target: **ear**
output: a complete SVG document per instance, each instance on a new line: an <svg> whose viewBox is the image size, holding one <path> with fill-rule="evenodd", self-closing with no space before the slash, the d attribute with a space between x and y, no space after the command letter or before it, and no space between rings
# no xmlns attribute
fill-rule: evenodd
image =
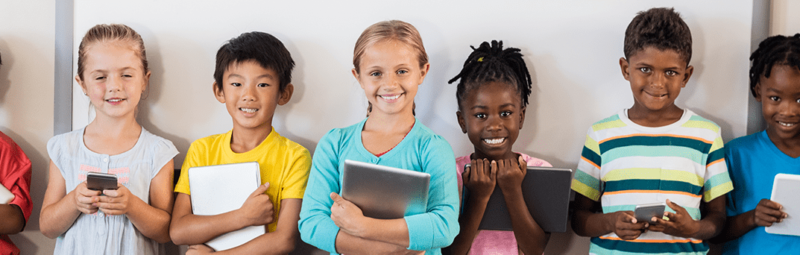
<svg viewBox="0 0 800 255"><path fill-rule="evenodd" d="M761 93L761 89L760 82L756 84L754 88L755 94L755 98L757 102L762 102Z"/></svg>
<svg viewBox="0 0 800 255"><path fill-rule="evenodd" d="M220 88L218 86L216 82L215 81L212 85L213 91L216 98L220 103L225 103L224 91Z"/></svg>
<svg viewBox="0 0 800 255"><path fill-rule="evenodd" d="M521 130L523 126L525 118L526 112L526 107L522 107L520 113L520 118L519 129Z"/></svg>
<svg viewBox="0 0 800 255"><path fill-rule="evenodd" d="M619 60L619 64L621 69L622 74L624 78L624 79L629 81L630 77L630 74L628 68L629 68L629 64L627 60L623 57L622 56Z"/></svg>
<svg viewBox="0 0 800 255"><path fill-rule="evenodd" d="M148 70L144 77L144 84L142 93L143 93L149 89L149 79L151 75L151 71Z"/></svg>
<svg viewBox="0 0 800 255"><path fill-rule="evenodd" d="M361 84L360 77L358 71L354 68L350 70L352 71L351 72L354 77L357 81L363 90L364 86L362 85Z"/></svg>
<svg viewBox="0 0 800 255"><path fill-rule="evenodd" d="M76 75L75 78L76 82L78 83L82 90L84 94L88 94L87 91L87 89L84 83L81 79L79 75Z"/></svg>
<svg viewBox="0 0 800 255"><path fill-rule="evenodd" d="M421 85L425 78L428 73L430 67L430 63L427 63L421 68L420 72L420 76L419 85L420 83Z"/></svg>
<svg viewBox="0 0 800 255"><path fill-rule="evenodd" d="M466 125L465 123L465 119L464 119L461 111L458 111L456 112L458 123L462 131L462 133L467 133Z"/></svg>
<svg viewBox="0 0 800 255"><path fill-rule="evenodd" d="M280 94L278 102L278 105L284 105L289 102L293 94L294 86L290 83L286 85L286 87L282 90L281 90L279 94Z"/></svg>
<svg viewBox="0 0 800 255"><path fill-rule="evenodd" d="M682 88L686 88L685 87L692 75L694 70L694 67L690 65L688 66L687 66L681 86Z"/></svg>

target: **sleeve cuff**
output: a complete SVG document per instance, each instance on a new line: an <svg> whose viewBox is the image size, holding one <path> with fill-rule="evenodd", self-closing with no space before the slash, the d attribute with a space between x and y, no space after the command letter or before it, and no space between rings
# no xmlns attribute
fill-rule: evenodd
<svg viewBox="0 0 800 255"><path fill-rule="evenodd" d="M430 218L430 216L426 213L419 214L405 217L409 235L409 247L406 249L412 250L416 250L421 251L430 249L433 245L433 224Z"/></svg>

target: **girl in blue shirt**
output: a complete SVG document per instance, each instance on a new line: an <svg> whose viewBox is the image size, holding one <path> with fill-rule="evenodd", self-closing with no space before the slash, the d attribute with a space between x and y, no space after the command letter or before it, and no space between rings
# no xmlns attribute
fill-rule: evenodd
<svg viewBox="0 0 800 255"><path fill-rule="evenodd" d="M401 21L394 20L376 23L366 29L358 39L355 46L352 73L362 87L369 102L367 119L349 127L333 129L323 137L316 148L300 215L299 228L303 241L332 253L406 254L410 253L441 254L440 248L450 245L459 230L457 219L457 179L452 169L456 168L454 155L447 141L420 123L414 116L414 99L418 87L423 81L430 66L418 31L411 25ZM405 216L404 218L385 220L366 217L358 207L338 195L341 189L341 170L346 159L429 173L431 177L426 213Z"/></svg>

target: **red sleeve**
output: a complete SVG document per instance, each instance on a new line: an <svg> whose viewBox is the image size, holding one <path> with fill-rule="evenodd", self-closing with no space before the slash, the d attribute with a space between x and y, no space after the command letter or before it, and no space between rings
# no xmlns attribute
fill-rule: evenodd
<svg viewBox="0 0 800 255"><path fill-rule="evenodd" d="M19 206L23 213L25 220L27 221L31 213L33 205L30 195L31 171L31 162L18 145L2 133L0 140L0 183L8 189L16 197L9 203Z"/></svg>

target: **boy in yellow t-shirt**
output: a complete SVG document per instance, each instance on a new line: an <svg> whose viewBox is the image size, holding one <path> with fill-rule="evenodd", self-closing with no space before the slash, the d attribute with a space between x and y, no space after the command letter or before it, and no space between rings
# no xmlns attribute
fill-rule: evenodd
<svg viewBox="0 0 800 255"><path fill-rule="evenodd" d="M214 251L203 243L223 234L249 226L267 225L269 232L240 246L223 252L234 254L283 254L291 252L298 237L297 223L311 163L311 158L307 149L275 132L271 125L276 107L287 103L292 95L291 73L294 63L288 51L278 39L271 35L261 32L249 32L232 39L220 48L217 54L213 90L218 101L224 103L233 120L233 129L227 133L214 135L199 139L192 143L187 153L175 191L178 195L174 206L170 231L171 238L175 244L191 245L187 254L202 254ZM262 185L248 198L240 209L214 216L199 216L192 213L188 171L191 167L245 162L257 161L260 165Z"/></svg>

